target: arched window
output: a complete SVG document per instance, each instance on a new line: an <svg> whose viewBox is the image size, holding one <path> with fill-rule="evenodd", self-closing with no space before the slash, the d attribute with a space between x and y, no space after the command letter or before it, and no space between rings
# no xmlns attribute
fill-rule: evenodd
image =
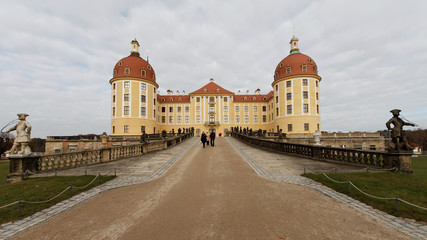
<svg viewBox="0 0 427 240"><path fill-rule="evenodd" d="M146 71L145 70L141 70L141 76L144 77L146 76Z"/></svg>
<svg viewBox="0 0 427 240"><path fill-rule="evenodd" d="M130 74L130 68L125 68L125 74Z"/></svg>

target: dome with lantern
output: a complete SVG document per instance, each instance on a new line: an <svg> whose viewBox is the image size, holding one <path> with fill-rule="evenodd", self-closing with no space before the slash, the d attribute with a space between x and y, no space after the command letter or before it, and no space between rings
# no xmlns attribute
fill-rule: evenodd
<svg viewBox="0 0 427 240"><path fill-rule="evenodd" d="M118 61L114 67L113 74L113 78L129 77L142 79L154 82L155 84L156 80L155 72L149 62L140 57L139 51L138 49L140 45L135 38L131 43L132 48L130 55Z"/></svg>
<svg viewBox="0 0 427 240"><path fill-rule="evenodd" d="M299 39L296 37L294 35L290 42L291 47L290 54L281 61L280 61L275 70L274 81L284 78L293 76L302 75L314 75L318 78L321 79L319 75L318 76L318 71L317 66L314 60L310 57L300 52L298 47L298 43Z"/></svg>

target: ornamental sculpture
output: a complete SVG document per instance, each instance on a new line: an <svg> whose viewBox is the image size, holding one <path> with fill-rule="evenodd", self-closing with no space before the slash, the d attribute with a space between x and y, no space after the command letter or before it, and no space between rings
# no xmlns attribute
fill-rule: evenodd
<svg viewBox="0 0 427 240"><path fill-rule="evenodd" d="M26 117L30 115L24 113L20 113L16 115L20 121L14 126L9 129L6 133L16 130L16 137L14 141L13 145L10 151L9 151L5 153L14 154L19 154L28 155L32 153L31 149L28 144L29 144L31 135L31 125L26 121ZM18 148L19 146L21 150L18 153Z"/></svg>
<svg viewBox="0 0 427 240"><path fill-rule="evenodd" d="M408 122L403 121L399 116L399 114L401 110L397 109L394 109L390 111L393 115L393 116L386 124L388 130L391 130L392 144L390 144L389 150L395 150L399 151L403 150L410 151L414 149L410 146L403 130L403 126L407 125L410 126L415 126L415 124ZM390 126L393 125L393 127Z"/></svg>

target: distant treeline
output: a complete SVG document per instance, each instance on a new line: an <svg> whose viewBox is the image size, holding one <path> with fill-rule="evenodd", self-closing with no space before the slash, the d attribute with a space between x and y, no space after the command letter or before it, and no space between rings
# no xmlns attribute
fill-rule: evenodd
<svg viewBox="0 0 427 240"><path fill-rule="evenodd" d="M414 130L408 131L410 130L405 131L406 135L412 146L417 146L422 148L422 151L427 151L427 129L416 129L418 130Z"/></svg>

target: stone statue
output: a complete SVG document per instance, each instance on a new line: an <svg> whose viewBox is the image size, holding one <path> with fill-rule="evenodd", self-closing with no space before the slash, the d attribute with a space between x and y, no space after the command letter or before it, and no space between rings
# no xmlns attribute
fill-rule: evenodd
<svg viewBox="0 0 427 240"><path fill-rule="evenodd" d="M394 145L395 146L391 146L390 145L389 150L405 150L410 151L414 149L409 145L409 144L403 130L403 126L406 125L411 126L415 126L414 124L407 122L403 121L399 116L399 114L401 110L397 109L394 109L390 111L393 115L393 116L386 124L387 129L392 131L391 132L392 141ZM391 125L392 123L393 127L392 129Z"/></svg>
<svg viewBox="0 0 427 240"><path fill-rule="evenodd" d="M317 129L313 135L315 143L315 145L321 145L321 139L320 141L321 134Z"/></svg>
<svg viewBox="0 0 427 240"><path fill-rule="evenodd" d="M9 129L6 133L8 133L14 130L16 130L16 137L14 141L13 145L10 151L9 151L5 153L14 154L23 154L28 155L32 153L31 149L28 145L30 141L31 135L31 125L26 121L26 117L30 115L24 113L20 113L16 115L19 117L17 118L21 121L16 124L16 125ZM18 153L18 147L22 148L21 149Z"/></svg>

